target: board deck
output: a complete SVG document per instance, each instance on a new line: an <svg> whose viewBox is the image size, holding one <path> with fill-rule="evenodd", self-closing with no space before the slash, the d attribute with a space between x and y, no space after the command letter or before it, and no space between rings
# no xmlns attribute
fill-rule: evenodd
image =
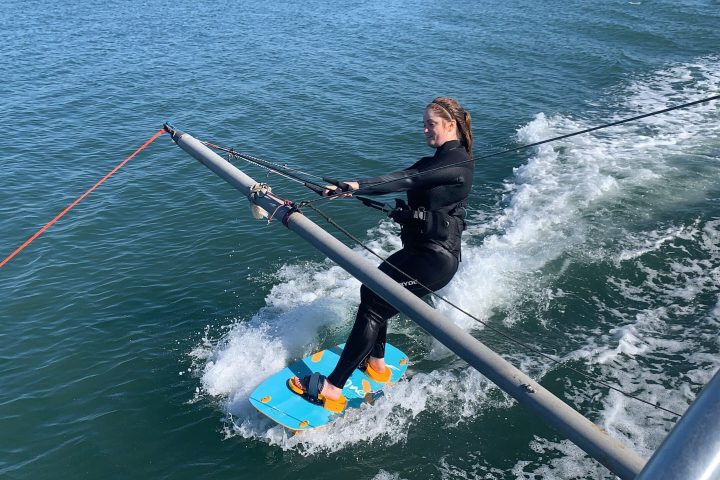
<svg viewBox="0 0 720 480"><path fill-rule="evenodd" d="M290 365L267 379L256 388L250 396L249 401L258 411L278 423L291 430L307 430L327 424L344 413L334 413L320 406L310 403L289 389L286 382L293 376L303 377L317 371L327 377L338 363L344 344L314 353ZM348 401L347 409L360 407L364 403L371 403L382 395L382 389L389 383L380 383L373 380L363 372L356 369L344 386L343 393ZM386 344L385 361L391 372L390 383L395 383L401 378L407 369L408 359L404 353L390 344Z"/></svg>

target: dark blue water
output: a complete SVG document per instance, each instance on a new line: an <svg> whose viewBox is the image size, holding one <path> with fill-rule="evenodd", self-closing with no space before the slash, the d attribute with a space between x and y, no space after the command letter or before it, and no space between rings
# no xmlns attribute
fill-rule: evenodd
<svg viewBox="0 0 720 480"><path fill-rule="evenodd" d="M610 473L474 372L406 318L394 319L389 340L411 354L409 375L372 409L353 412L326 429L293 437L256 414L247 403L248 394L262 379L309 352L345 340L357 305L359 284L285 229L250 217L246 200L162 136L0 270L0 476L4 478L361 478L383 480L439 478L612 478ZM270 2L68 2L11 0L0 5L2 160L0 199L0 259L7 255L169 121L197 137L312 173L350 179L402 168L428 152L421 133L421 110L436 95L456 96L472 114L477 156L720 93L720 5L717 1L559 2ZM650 456L674 424L672 416L594 384L572 368L682 413L720 365L720 111L717 101L534 149L484 160L478 165L461 271L442 293L487 323L562 360L560 366L520 348L438 302L440 310L642 456ZM350 199L322 206L328 214L383 255L399 247L396 229L377 213ZM248 173L294 201L312 198L312 193L278 176L238 163Z"/></svg>

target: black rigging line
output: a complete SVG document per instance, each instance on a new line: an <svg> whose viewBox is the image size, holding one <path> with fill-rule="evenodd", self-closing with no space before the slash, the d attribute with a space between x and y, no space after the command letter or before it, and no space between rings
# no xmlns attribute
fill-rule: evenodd
<svg viewBox="0 0 720 480"><path fill-rule="evenodd" d="M348 192L344 190L327 196L323 195L326 186L331 180L321 176L304 172L297 169L290 168L286 165L279 165L235 150L231 148L226 148L207 142L201 142L207 146L222 151L233 157L243 159L249 162L279 174L284 177L302 184L321 196L321 198L301 201L305 206L324 200L329 200L351 196L364 193L362 188ZM402 177L374 184L373 187L431 173L443 169L507 154L599 130L676 110L719 99L720 94L710 97L627 118L536 142L504 150L424 171L412 173ZM308 178L320 179L323 183L308 180Z"/></svg>
<svg viewBox="0 0 720 480"><path fill-rule="evenodd" d="M720 94L703 99L697 100L636 116L566 134L504 150L462 161L423 171L412 173L402 177L373 184L373 188L386 184L431 173L443 169L458 166L475 161L482 160L507 154L553 142L587 133L634 121L645 118L715 100L720 99ZM365 193L362 188L349 192L339 192L333 195L310 201L310 203L314 203L324 199L329 199L346 196L350 193L355 194L361 194Z"/></svg>
<svg viewBox="0 0 720 480"><path fill-rule="evenodd" d="M684 108L715 100L720 99L720 94L709 97L631 117L570 133L496 152L436 168L406 175L406 176L374 184L373 187L431 173L437 170L458 166L471 162L490 158L507 154L595 131ZM307 205L320 201L346 197L364 193L363 188L349 192L344 190L328 196L322 196L325 186L330 180L318 175L307 173L297 169L290 168L286 165L279 165L235 150L231 148L225 148L209 142L200 142L207 146L224 152L233 157L242 159L277 173L289 179L303 184L323 197L315 200L304 200L302 204ZM320 179L323 183L307 180L311 178Z"/></svg>
<svg viewBox="0 0 720 480"><path fill-rule="evenodd" d="M325 184L310 181L308 178L316 178L322 180L322 177L312 174L304 172L298 169L291 168L286 165L281 165L246 154L237 151L232 148L227 148L208 142L200 142L204 145L226 153L231 157L242 159L249 162L278 174L293 181L300 183L318 193L321 193Z"/></svg>

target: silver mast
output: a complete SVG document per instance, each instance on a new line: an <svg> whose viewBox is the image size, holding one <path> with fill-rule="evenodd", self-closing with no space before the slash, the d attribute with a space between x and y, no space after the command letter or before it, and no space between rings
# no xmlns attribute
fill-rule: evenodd
<svg viewBox="0 0 720 480"><path fill-rule="evenodd" d="M261 207L268 212L273 212L273 216L356 278L373 291L410 318L457 355L522 404L529 408L595 459L623 479L635 479L647 461L611 437L604 431L482 343L379 270L370 262L360 256L292 207L273 195L266 187L258 183L191 136L166 125L174 141L184 150L245 195L252 203Z"/></svg>

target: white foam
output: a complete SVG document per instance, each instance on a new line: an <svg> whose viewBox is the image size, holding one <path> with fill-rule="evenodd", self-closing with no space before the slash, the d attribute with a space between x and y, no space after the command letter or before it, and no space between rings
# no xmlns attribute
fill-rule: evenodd
<svg viewBox="0 0 720 480"><path fill-rule="evenodd" d="M543 145L527 164L516 169L512 184L507 184L506 205L501 213L490 222L497 233L485 237L481 245L467 245L464 250L461 268L452 283L442 292L457 304L482 320L486 320L497 311L510 310L524 297L540 297L547 292L546 286L553 278L540 272L543 268L583 240L585 233L582 224L582 207L616 188L613 179L604 175L584 158L577 158L580 168L567 168L554 150ZM558 133L551 120L540 113L536 119L520 130L518 135L520 143L531 143ZM479 324L446 305L438 304L440 310L464 328L482 328ZM579 181L586 184L585 188L575 189Z"/></svg>
<svg viewBox="0 0 720 480"><path fill-rule="evenodd" d="M624 390L678 412L683 412L699 390L720 367L720 359L716 354L720 339L717 334L718 304L705 311L699 299L717 290L720 280L719 229L717 220L692 219L684 223L638 232L610 226L609 233L619 247L617 252L600 247L608 233L591 228L585 244L598 245L598 256L589 251L588 258L611 259L617 269L629 261L644 278L639 285L635 278L609 277L608 284L626 301L618 307L608 305L598 298L593 299L599 319L609 319L582 335L584 345L566 357L592 362L599 367L593 371L600 378ZM708 145L718 145L717 105L710 103L664 116L650 118L636 126L629 124L602 135L573 140L566 154L572 155L593 145L592 153L599 172L605 172L615 179L604 192L596 190L598 206L618 204L625 198L648 211L670 211L687 202L701 201L706 190L716 186L719 157L704 158L705 164L715 174L697 175L693 163L686 160L696 151L713 151ZM589 399L601 399L600 423L613 436L648 457L675 423L672 416L617 393L584 382L567 395L579 405L587 404ZM622 96L623 102L639 112L654 110L708 96L720 89L720 79L717 58L708 58L697 64L678 66L633 83ZM538 440L530 445L545 457L543 462L520 460L512 472L519 478L557 478L602 477L608 473L567 442ZM546 458L549 450L558 458Z"/></svg>
<svg viewBox="0 0 720 480"><path fill-rule="evenodd" d="M712 317L717 320L720 320L720 295L718 295L718 300L712 312L711 313Z"/></svg>
<svg viewBox="0 0 720 480"><path fill-rule="evenodd" d="M606 478L607 470L595 461L591 459L578 447L566 440L554 442L536 436L529 446L532 451L537 454L540 460L531 461L523 460L516 463L511 472L514 478L532 480L562 480L574 478Z"/></svg>
<svg viewBox="0 0 720 480"><path fill-rule="evenodd" d="M401 475L397 473L391 473L384 470L380 470L372 479L373 480L403 480L403 477L399 476Z"/></svg>
<svg viewBox="0 0 720 480"><path fill-rule="evenodd" d="M695 394L720 367L720 359L712 350L711 344L718 345L717 320L712 311L704 311L697 301L699 297L715 290L720 269L720 254L705 241L708 234L716 231L717 224L713 220L700 229L697 221L682 228L671 228L683 235L674 235L663 244L675 252L679 244L692 243L696 248L706 246L694 258L656 257L654 248L633 259L638 271L647 274L640 286L630 284L628 280L612 278L610 282L627 305L647 305L634 313L612 309L607 309L599 318L607 317L616 322L616 326L600 327L587 336L586 345L567 357L580 358L601 365L603 380L621 389L681 414L695 398ZM611 435L624 441L646 456L651 454L674 424L672 416L611 390L602 396L603 409L600 413L602 425ZM597 396L601 391L593 387L575 395L576 401ZM635 240L651 238L664 238L662 231L641 232ZM647 256L653 267L644 265ZM707 259L696 258L705 254ZM599 303L601 312L605 304Z"/></svg>
<svg viewBox="0 0 720 480"><path fill-rule="evenodd" d="M417 417L429 409L440 415L446 425L455 425L475 416L481 408L507 406L511 403L507 398L494 396L488 401L488 393L495 390L494 386L474 370L465 369L458 372L446 371L434 371L427 374L419 373L385 389L385 395L378 399L373 406L364 405L360 408L352 410L322 429L306 431L292 437L282 428L263 418L257 413L240 409L226 429L227 435L240 435L244 437L260 439L286 450L294 450L304 455L313 455L322 452L334 452L356 444L380 442L385 446L405 442L409 431L423 422Z"/></svg>
<svg viewBox="0 0 720 480"><path fill-rule="evenodd" d="M683 236L686 231L686 227L682 226L674 228L669 228L664 231L659 232L655 231L649 232L648 236L644 238L626 238L623 243L627 245L615 258L615 263L618 264L624 261L636 259L650 253L659 251L665 245L678 239L687 238ZM634 246L633 243L639 243Z"/></svg>

